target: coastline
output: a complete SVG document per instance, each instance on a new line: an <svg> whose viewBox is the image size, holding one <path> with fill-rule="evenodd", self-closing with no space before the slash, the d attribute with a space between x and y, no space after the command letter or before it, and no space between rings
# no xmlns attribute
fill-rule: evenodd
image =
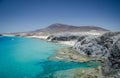
<svg viewBox="0 0 120 78"><path fill-rule="evenodd" d="M30 38L34 38L39 39L46 40L48 36L26 36L24 37Z"/></svg>
<svg viewBox="0 0 120 78"><path fill-rule="evenodd" d="M44 36L40 35L42 36L22 36L10 35L1 35L3 36L16 37L20 37L33 38L43 40L48 41L50 40L47 40L48 36L49 35ZM74 43L75 45L76 41L58 41L55 43L66 45L71 47L74 46ZM51 40L50 42L52 42Z"/></svg>
<svg viewBox="0 0 120 78"><path fill-rule="evenodd" d="M74 44L77 42L75 41L58 41L55 43L66 45L71 47L75 45ZM42 36L26 36L24 37L30 38L41 39L41 40L50 41L46 39L49 37L48 36L44 36L40 35ZM50 42L52 42L51 40Z"/></svg>
<svg viewBox="0 0 120 78"><path fill-rule="evenodd" d="M84 62L88 62L92 59L88 58L87 58L83 56L78 56L80 55L75 52L76 51L65 49L66 50L60 49L59 52L55 52L56 54L47 59L55 61L57 60L60 61L69 61L67 62L72 61L80 63ZM90 73L86 74L86 72L82 72L80 71L85 71L88 69L86 68L81 68L83 69L79 68L78 68L74 69L74 70L73 74L74 72L74 76L79 77L77 74L79 74L77 73L84 75L80 77L82 77L86 76L86 78L90 75L91 75L91 77L95 75L93 74L88 74ZM21 37L32 38L39 39L47 41L47 37L49 36L19 36L17 37ZM74 42L72 41L59 41L55 43L61 44L68 45L68 47L70 47L74 45L75 44L75 40ZM101 68L99 67L95 68L89 68L88 72L95 72L96 70L94 69L99 69L97 70L101 71ZM59 78L57 74L59 73L61 73L61 77L63 75L62 72L58 71L58 73L57 72L52 74L58 77L54 77L56 78ZM63 69L63 71L64 73L71 72L71 70L64 71ZM97 77L99 78L99 76L100 74L100 78L102 76L100 71L98 76L97 74ZM14 37L16 37L15 34ZM52 42L51 40L50 42Z"/></svg>
<svg viewBox="0 0 120 78"><path fill-rule="evenodd" d="M58 41L59 44L62 44L70 46L74 46L76 42L77 41Z"/></svg>
<svg viewBox="0 0 120 78"><path fill-rule="evenodd" d="M68 46L68 47L60 49L58 49L54 55L49 57L50 60L64 60L69 61L82 62L95 61L95 58L90 58L84 55L82 55L77 52L73 49L70 47L73 47L76 42L75 40L73 41L59 41L55 42L49 41L50 42L64 45ZM49 36L22 36L8 35L2 35L4 36L17 37L31 38L43 40L48 41L47 38Z"/></svg>

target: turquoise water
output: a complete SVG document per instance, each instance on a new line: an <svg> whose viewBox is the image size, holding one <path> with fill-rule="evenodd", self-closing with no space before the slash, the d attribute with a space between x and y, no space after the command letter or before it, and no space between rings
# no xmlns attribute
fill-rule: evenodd
<svg viewBox="0 0 120 78"><path fill-rule="evenodd" d="M70 69L73 68L83 67L87 67L87 63L80 63L59 61L60 62L54 61L49 61L47 58L55 52L56 52L56 50L68 46L56 44L54 43L48 42L41 40L25 38L13 37L2 37L4 36L0 37L0 78L41 78L48 74L53 73L57 71Z"/></svg>

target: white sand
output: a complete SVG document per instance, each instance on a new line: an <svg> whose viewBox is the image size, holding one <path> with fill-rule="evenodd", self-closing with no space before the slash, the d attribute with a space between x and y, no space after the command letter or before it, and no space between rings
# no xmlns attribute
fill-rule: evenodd
<svg viewBox="0 0 120 78"><path fill-rule="evenodd" d="M58 43L67 45L71 46L75 46L73 45L77 42L75 41L59 41Z"/></svg>
<svg viewBox="0 0 120 78"><path fill-rule="evenodd" d="M46 40L48 36L28 36L26 37L33 38L34 38Z"/></svg>

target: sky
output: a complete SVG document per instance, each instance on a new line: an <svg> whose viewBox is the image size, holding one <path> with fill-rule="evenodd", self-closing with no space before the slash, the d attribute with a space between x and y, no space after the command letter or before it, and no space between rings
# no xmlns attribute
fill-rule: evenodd
<svg viewBox="0 0 120 78"><path fill-rule="evenodd" d="M119 31L120 29L120 0L0 0L0 33L11 32L21 32L34 30L47 27L48 26L51 24L55 23L59 23L71 25L80 26L97 26L111 30L115 31Z"/></svg>

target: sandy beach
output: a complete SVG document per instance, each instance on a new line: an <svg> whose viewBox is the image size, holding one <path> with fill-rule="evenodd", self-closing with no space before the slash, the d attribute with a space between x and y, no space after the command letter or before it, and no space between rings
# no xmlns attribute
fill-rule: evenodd
<svg viewBox="0 0 120 78"><path fill-rule="evenodd" d="M73 45L77 42L75 41L58 41L59 44L62 44L70 46L75 46Z"/></svg>
<svg viewBox="0 0 120 78"><path fill-rule="evenodd" d="M27 36L25 37L31 38L35 38L39 39L46 40L48 36Z"/></svg>

